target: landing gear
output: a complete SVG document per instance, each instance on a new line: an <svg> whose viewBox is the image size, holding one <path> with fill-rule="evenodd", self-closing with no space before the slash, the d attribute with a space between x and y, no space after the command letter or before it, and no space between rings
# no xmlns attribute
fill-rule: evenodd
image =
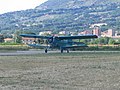
<svg viewBox="0 0 120 90"><path fill-rule="evenodd" d="M67 48L67 53L69 53L69 50Z"/></svg>
<svg viewBox="0 0 120 90"><path fill-rule="evenodd" d="M45 49L45 53L47 53L47 49Z"/></svg>
<svg viewBox="0 0 120 90"><path fill-rule="evenodd" d="M61 49L61 53L63 53L64 49L63 49ZM69 50L67 49L64 50L68 51L66 52L69 53Z"/></svg>
<svg viewBox="0 0 120 90"><path fill-rule="evenodd" d="M63 53L63 49L61 49L61 53Z"/></svg>

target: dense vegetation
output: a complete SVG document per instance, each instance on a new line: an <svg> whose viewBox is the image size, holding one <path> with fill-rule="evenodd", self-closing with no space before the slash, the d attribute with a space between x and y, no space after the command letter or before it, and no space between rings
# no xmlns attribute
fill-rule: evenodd
<svg viewBox="0 0 120 90"><path fill-rule="evenodd" d="M109 28L113 28L115 30L120 30L120 1L118 0L107 0L104 4L104 0L88 0L82 2L81 0L61 0L58 2L59 0L47 0L49 1L33 9L22 11L13 12L7 13L0 15L0 30L2 34L7 34L14 33L16 29L17 30L21 30L24 34L25 31L31 31L37 33L40 31L47 30L52 30L54 34L55 33L59 33L57 32L63 30L72 31L81 31L86 29L90 30L90 25L96 23L106 23L109 25L105 26L101 27L101 28L103 31ZM64 3L61 8L61 6L57 6L60 8L56 8L58 7L54 5L54 7L52 4L52 8L50 7L53 2L57 4L61 5L60 2L65 2ZM48 7L45 9L42 8L46 6ZM65 7L68 6L70 7ZM91 3L89 2L91 1Z"/></svg>

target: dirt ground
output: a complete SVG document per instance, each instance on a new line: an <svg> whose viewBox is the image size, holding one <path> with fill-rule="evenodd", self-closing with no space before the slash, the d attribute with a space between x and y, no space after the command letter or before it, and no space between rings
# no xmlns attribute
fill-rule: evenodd
<svg viewBox="0 0 120 90"><path fill-rule="evenodd" d="M62 53L44 54L29 55L11 56L0 56L0 90L120 90L120 52L113 52L115 53L109 52L95 52L89 53L91 52L85 52L81 53L79 52L75 52L77 53L72 53L66 54L68 53L60 54Z"/></svg>

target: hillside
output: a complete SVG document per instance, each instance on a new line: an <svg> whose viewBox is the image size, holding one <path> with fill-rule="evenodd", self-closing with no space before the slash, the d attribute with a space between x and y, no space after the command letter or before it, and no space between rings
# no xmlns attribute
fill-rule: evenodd
<svg viewBox="0 0 120 90"><path fill-rule="evenodd" d="M44 3L37 7L35 8L37 9L41 9L39 10L46 9L61 9L62 8L66 9L75 8L80 8L84 6L89 6L87 7L91 6L95 6L106 5L120 2L120 0L48 0L48 1Z"/></svg>
<svg viewBox="0 0 120 90"><path fill-rule="evenodd" d="M96 23L106 23L109 25L102 27L102 30L104 30L108 28L112 28L116 30L120 30L120 0L79 0L49 0L34 9L33 9L22 11L13 12L0 15L0 29L1 33L14 33L14 31L18 30L30 32L30 31L33 32L37 33L40 31L47 30L51 30L55 33L62 30L77 31L81 31L85 29L89 29L90 25Z"/></svg>

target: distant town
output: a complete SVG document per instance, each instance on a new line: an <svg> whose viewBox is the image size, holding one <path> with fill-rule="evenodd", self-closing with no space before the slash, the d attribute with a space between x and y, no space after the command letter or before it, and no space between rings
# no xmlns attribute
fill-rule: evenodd
<svg viewBox="0 0 120 90"><path fill-rule="evenodd" d="M92 24L90 28L94 28L91 30L84 30L80 32L76 31L78 32L74 31L73 32L65 31L60 31L57 35L56 33L57 36L62 35L69 35L67 34L74 35L87 35L91 34L96 35L99 37L107 37L116 38L120 38L120 33L119 32L112 29L108 29L108 30L102 32L100 28L100 26L104 25L108 25L105 23L100 23L96 24ZM44 32L40 32L39 35L48 35L46 34L51 35L52 35L52 31L42 31Z"/></svg>
<svg viewBox="0 0 120 90"><path fill-rule="evenodd" d="M96 23L98 24L93 24L90 26L91 30L84 30L80 32L81 31L63 31L65 30L61 31L60 31L56 34L53 35L56 36L61 36L72 35L70 36L77 35L92 35L90 34L96 35L99 37L97 38L107 37L115 40L120 39L120 33L119 32L112 29L111 28L104 31L103 30L102 32L100 27L103 25L108 25L105 23ZM14 43L19 42L26 44L31 43L32 43L37 39L33 38L30 38L22 37L21 40L19 36L18 35L20 34L18 33L17 37L14 33L11 38L9 36L8 38L4 38L4 37L2 34L0 39L1 41L0 42L8 43L7 42L9 43L14 42ZM48 31L43 31L39 32L39 35L43 36L46 35L52 36L53 34L52 30L46 30Z"/></svg>

